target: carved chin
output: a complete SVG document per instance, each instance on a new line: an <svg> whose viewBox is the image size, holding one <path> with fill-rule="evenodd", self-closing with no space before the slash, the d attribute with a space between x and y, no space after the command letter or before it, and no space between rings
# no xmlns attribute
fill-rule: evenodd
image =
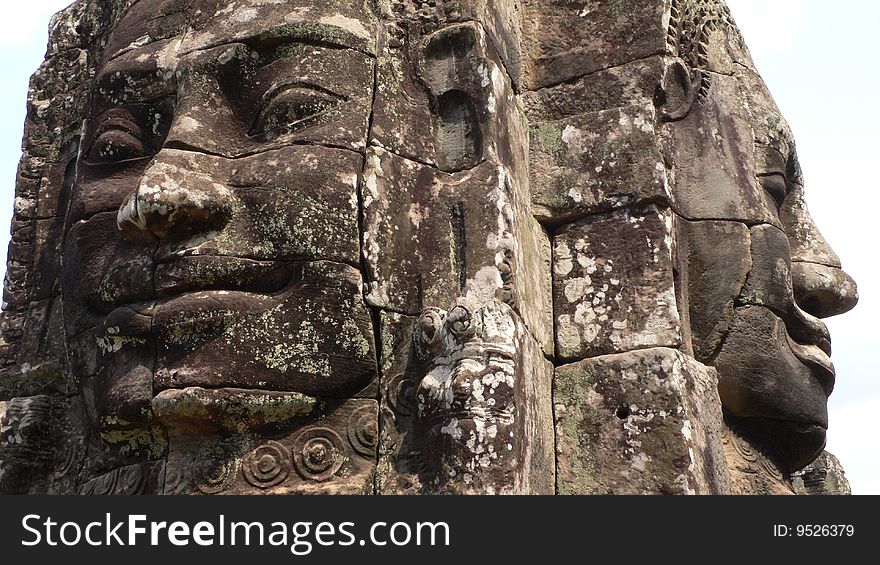
<svg viewBox="0 0 880 565"><path fill-rule="evenodd" d="M815 460L823 451L826 441L826 428L822 426L785 421L760 418L737 419L737 426L744 435L751 438L759 438L763 447L769 450L786 471L791 472L801 469Z"/></svg>
<svg viewBox="0 0 880 565"><path fill-rule="evenodd" d="M726 412L742 421L746 433L766 444L788 470L797 470L812 461L824 447L827 424L827 369L805 364L791 349L784 323L766 308L742 308L735 316L727 338L714 364L719 374L719 393Z"/></svg>

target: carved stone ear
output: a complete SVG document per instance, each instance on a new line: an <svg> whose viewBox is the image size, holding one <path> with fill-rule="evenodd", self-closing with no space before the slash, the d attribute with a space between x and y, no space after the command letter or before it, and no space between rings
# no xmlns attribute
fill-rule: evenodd
<svg viewBox="0 0 880 565"><path fill-rule="evenodd" d="M436 160L438 168L446 172L457 172L475 167L483 159L483 135L480 120L485 120L487 99L485 78L486 68L482 63L485 57L481 45L479 30L474 24L465 23L443 29L427 38L420 63L420 76L431 96L436 118L434 131L437 150Z"/></svg>
<svg viewBox="0 0 880 565"><path fill-rule="evenodd" d="M664 100L661 115L662 120L667 122L678 121L687 117L698 97L702 81L701 70L692 70L680 59L676 59L666 66L660 85Z"/></svg>

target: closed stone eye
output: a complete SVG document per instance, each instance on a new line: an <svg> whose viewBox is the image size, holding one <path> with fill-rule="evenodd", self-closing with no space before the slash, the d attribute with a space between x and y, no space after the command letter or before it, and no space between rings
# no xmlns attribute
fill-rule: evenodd
<svg viewBox="0 0 880 565"><path fill-rule="evenodd" d="M292 85L284 88L277 90L263 106L250 132L250 137L263 137L269 140L308 124L309 121L335 107L342 100L339 96L310 86Z"/></svg>
<svg viewBox="0 0 880 565"><path fill-rule="evenodd" d="M116 162L144 157L145 153L143 143L137 135L121 129L112 129L102 133L94 140L86 158L90 163L105 163Z"/></svg>
<svg viewBox="0 0 880 565"><path fill-rule="evenodd" d="M778 207L781 207L788 193L787 184L785 176L779 173L772 173L758 177L764 190L771 196Z"/></svg>
<svg viewBox="0 0 880 565"><path fill-rule="evenodd" d="M146 158L156 153L161 146L166 134L172 113L172 105L170 98L148 103L135 103L105 111L95 121L95 126L88 138L83 160L88 164L97 165L119 163Z"/></svg>
<svg viewBox="0 0 880 565"><path fill-rule="evenodd" d="M100 164L117 162L145 157L146 153L142 130L128 113L121 109L115 109L106 113L98 122L98 126L93 135L85 155L86 162L93 164Z"/></svg>

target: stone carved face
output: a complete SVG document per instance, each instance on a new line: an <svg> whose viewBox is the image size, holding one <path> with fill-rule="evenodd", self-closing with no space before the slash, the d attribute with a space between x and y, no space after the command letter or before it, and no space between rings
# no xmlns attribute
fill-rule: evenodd
<svg viewBox="0 0 880 565"><path fill-rule="evenodd" d="M230 12L214 1L180 3L143 0L134 5L115 28L95 75L67 227L62 280L69 351L92 413L105 435L153 427L151 404L179 389L190 387L252 389L293 392L320 398L343 399L360 395L376 378L372 323L362 298L359 266L358 189L373 91L375 17L349 3L305 2L295 11L287 5L257 2Z"/></svg>
<svg viewBox="0 0 880 565"><path fill-rule="evenodd" d="M423 313L417 324L414 339L418 353L429 361L426 374L419 384L417 395L419 415L426 444L449 445L431 452L437 459L445 457L447 466L479 478L481 469L491 465L500 468L516 465L512 458L513 444L518 443L515 426L516 420L517 341L523 338L509 306L493 301L481 309L472 301L461 298L448 313L438 309L430 309ZM445 476L440 463L432 462L431 468L438 477Z"/></svg>
<svg viewBox="0 0 880 565"><path fill-rule="evenodd" d="M786 468L794 470L810 462L823 448L827 423L827 398L834 386L829 333L820 318L842 313L854 306L858 298L853 280L840 269L840 262L814 225L804 203L804 185L791 133L757 71L722 2L678 2L672 16L678 53L688 67L670 70L678 75L678 99L667 101L672 109L664 142L674 165L673 207L680 217L677 227L678 254L683 260L679 293L686 296L683 317L688 317L695 357L719 370L719 390L724 408L741 425L773 450ZM678 103L690 112L674 115ZM695 30L689 22L703 22Z"/></svg>

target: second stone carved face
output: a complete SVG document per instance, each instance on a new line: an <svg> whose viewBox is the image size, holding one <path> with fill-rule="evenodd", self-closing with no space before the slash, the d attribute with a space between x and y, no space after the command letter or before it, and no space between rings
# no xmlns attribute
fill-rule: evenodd
<svg viewBox="0 0 880 565"><path fill-rule="evenodd" d="M718 368L721 401L732 423L770 450L784 469L796 470L813 460L824 448L828 399L835 381L828 330L819 319L851 310L858 299L854 281L840 269L840 261L813 224L804 202L804 184L791 132L781 115L724 8L721 4L704 14L709 47L703 44L701 55L690 60L697 82L683 87L695 89L689 115L669 123L664 141L676 175L671 199L677 215L676 228L677 255L682 262L678 293L696 359Z"/></svg>

